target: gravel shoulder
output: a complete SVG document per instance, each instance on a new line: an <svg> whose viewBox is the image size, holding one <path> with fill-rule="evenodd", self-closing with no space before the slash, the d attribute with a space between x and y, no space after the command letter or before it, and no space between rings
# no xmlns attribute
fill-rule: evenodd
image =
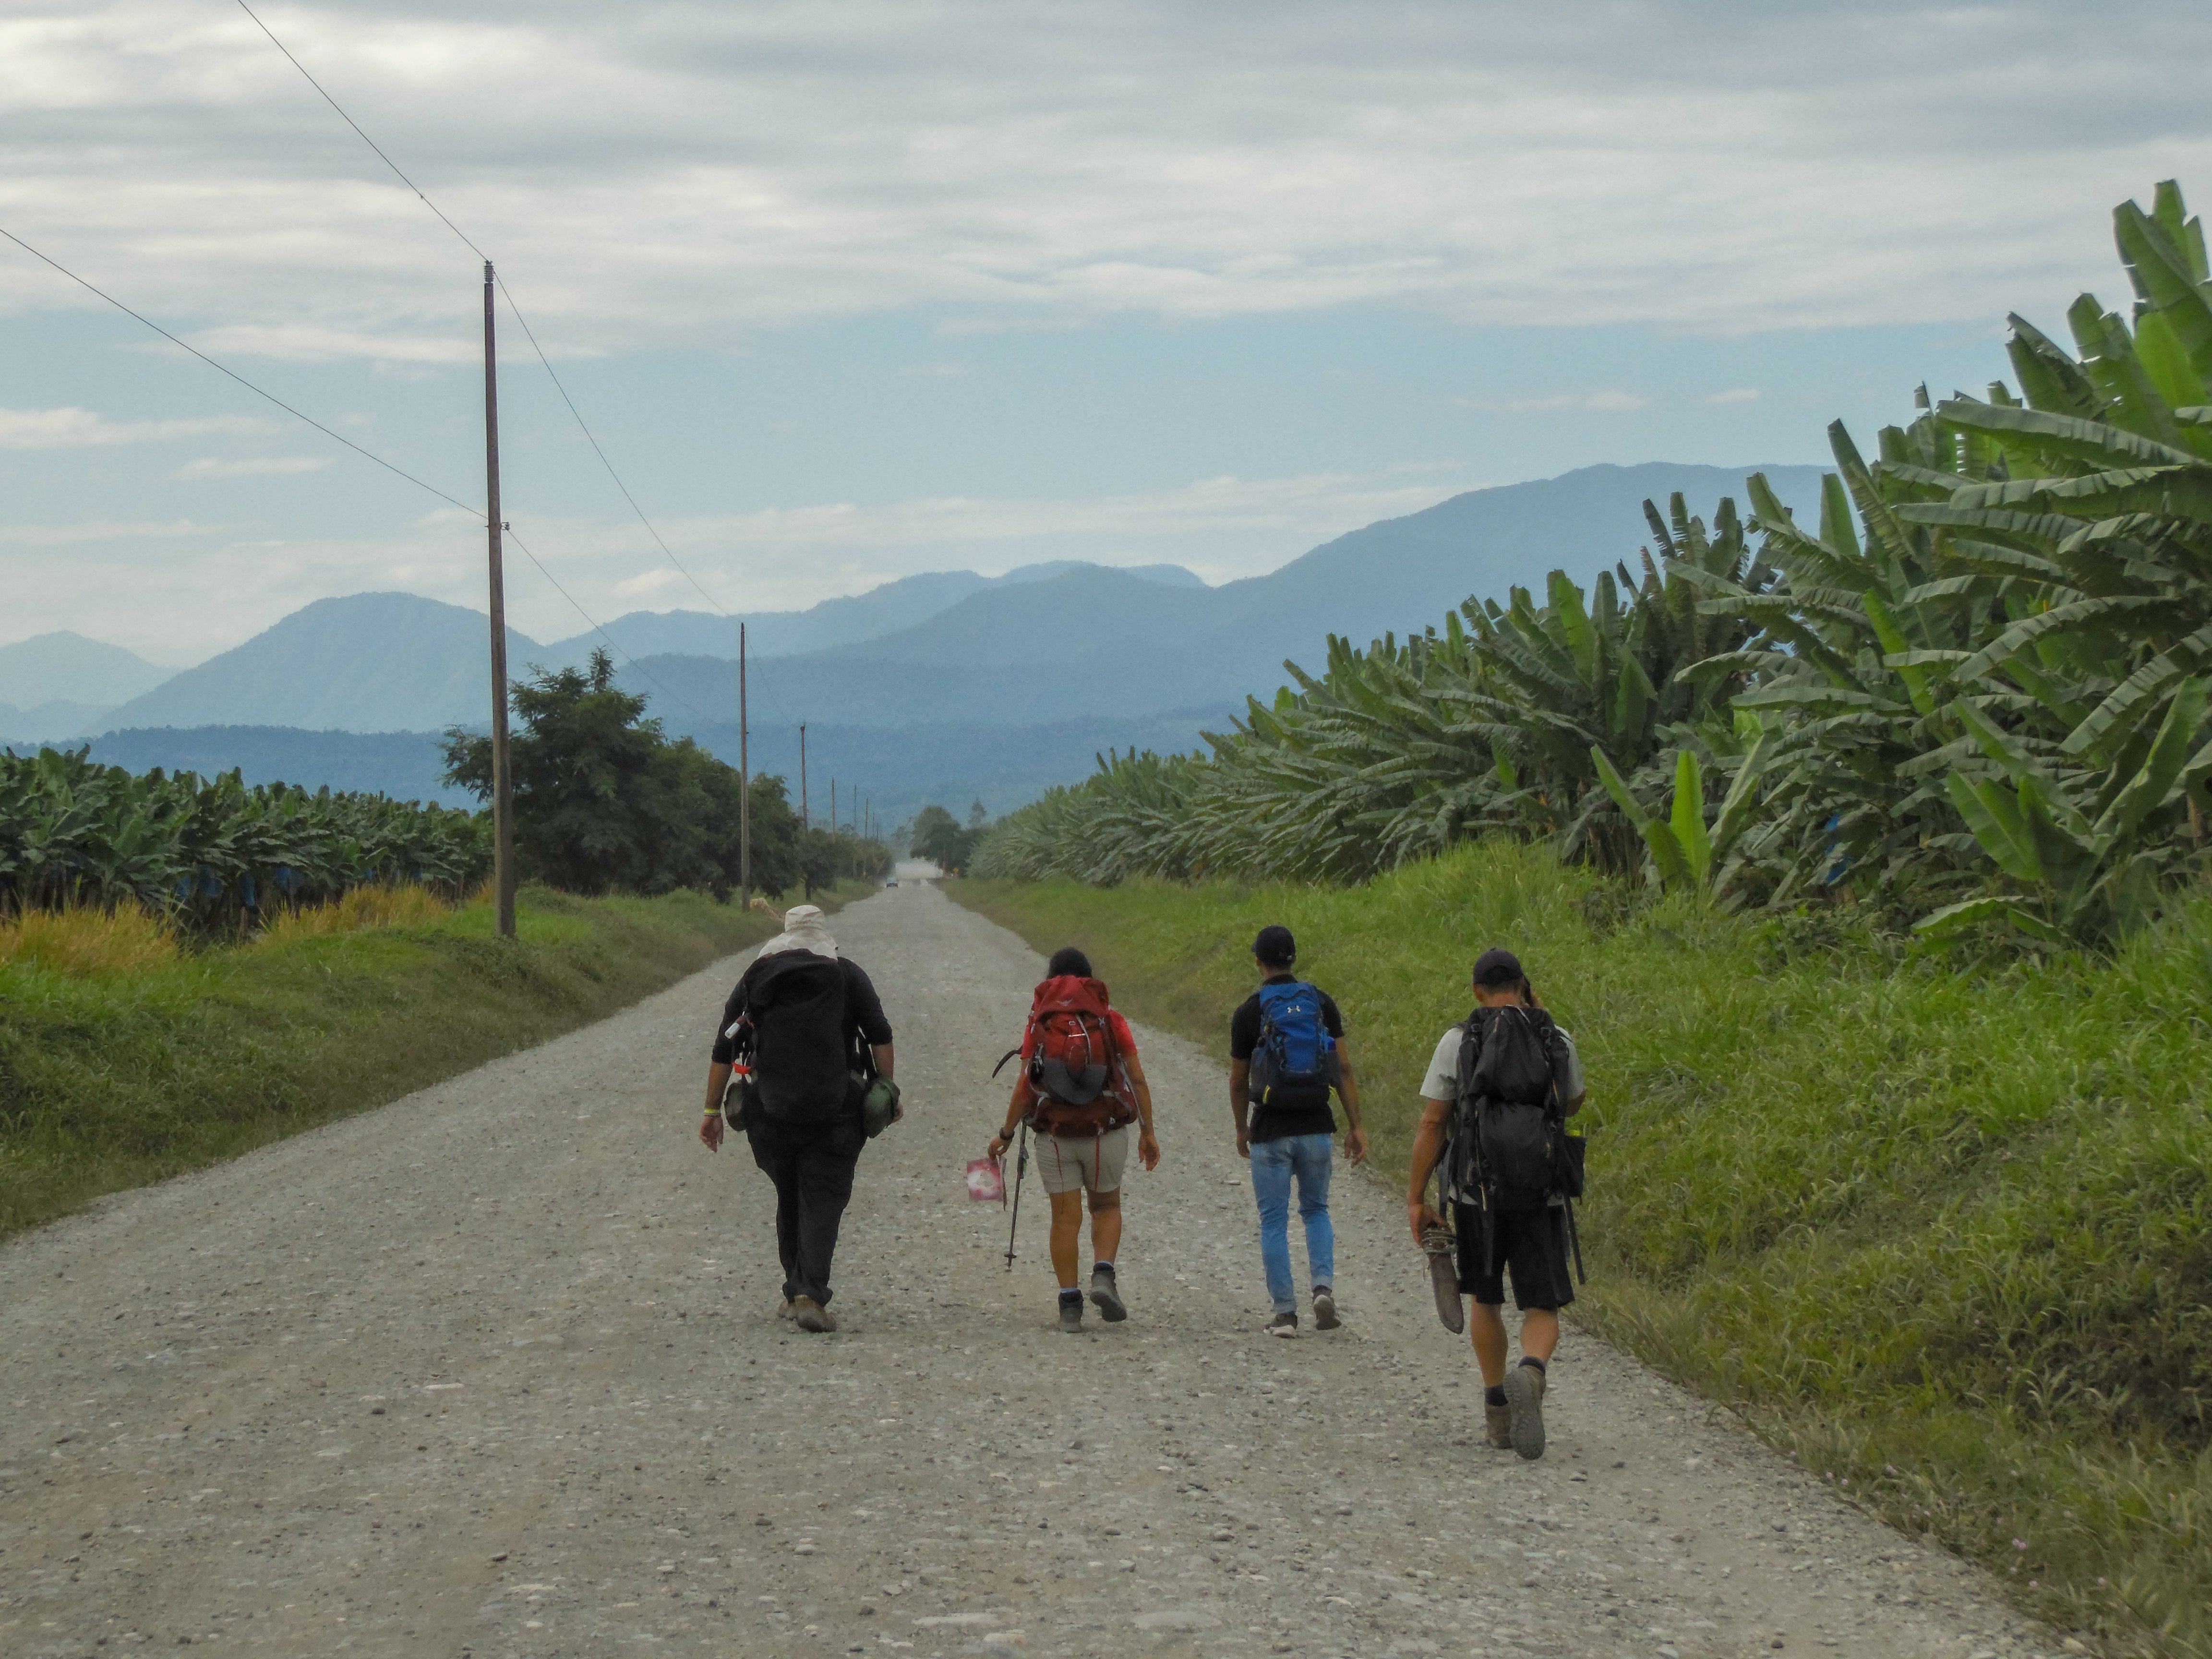
<svg viewBox="0 0 2212 1659"><path fill-rule="evenodd" d="M1856 1511L1699 1401L1580 1332L1565 1336L1547 1408L1553 1450L1538 1464L1485 1449L1472 1358L1437 1326L1397 1195L1376 1179L1339 1177L1340 1332L1267 1340L1250 1190L1228 1136L1221 1059L1139 1026L1166 1158L1157 1174L1131 1171L1121 1276L1133 1318L1072 1339L1056 1333L1040 1189L1024 1194L1018 1261L1006 1269L1005 1213L966 1201L960 1178L1005 1103L988 1068L1017 1036L1041 962L1018 938L911 883L847 908L831 926L883 993L913 1114L866 1150L837 1261L838 1335L806 1338L778 1321L772 1192L739 1146L710 1157L693 1139L708 1038L739 957L598 1025L216 1170L132 1194L0 1248L0 1653L26 1658L184 1644L288 1654L594 1656L659 1647L740 1653L1648 1654L1664 1659L1842 1649L1955 1659L2057 1651L2058 1638L2014 1613L1987 1577Z"/></svg>

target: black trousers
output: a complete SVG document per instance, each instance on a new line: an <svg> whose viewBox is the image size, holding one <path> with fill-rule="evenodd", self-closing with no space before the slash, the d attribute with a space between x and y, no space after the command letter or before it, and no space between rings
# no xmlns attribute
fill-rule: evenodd
<svg viewBox="0 0 2212 1659"><path fill-rule="evenodd" d="M770 1117L757 1105L746 1113L746 1132L755 1162L774 1182L777 1195L777 1237L787 1300L804 1296L826 1306L830 1297L830 1276L842 1215L850 1198L856 1163L866 1135L857 1112L839 1114L827 1121L799 1121Z"/></svg>

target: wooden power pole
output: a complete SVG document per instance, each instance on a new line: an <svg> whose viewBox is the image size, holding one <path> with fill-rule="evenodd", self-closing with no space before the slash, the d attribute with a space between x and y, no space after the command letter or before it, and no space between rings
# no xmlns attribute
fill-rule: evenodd
<svg viewBox="0 0 2212 1659"><path fill-rule="evenodd" d="M741 621L739 671L741 795L740 801L740 866L742 895L744 904L749 907L750 896L749 730L747 696L746 627Z"/></svg>
<svg viewBox="0 0 2212 1659"><path fill-rule="evenodd" d="M489 259L484 264L483 302L484 394L487 455L487 498L492 723L494 870L498 933L507 939L515 935L515 876L513 855L513 789L508 744L508 695L504 610L502 531L497 411L494 267Z"/></svg>

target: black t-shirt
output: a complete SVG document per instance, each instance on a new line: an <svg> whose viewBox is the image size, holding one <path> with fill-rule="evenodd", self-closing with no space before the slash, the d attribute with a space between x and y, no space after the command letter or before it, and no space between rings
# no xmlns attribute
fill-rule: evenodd
<svg viewBox="0 0 2212 1659"><path fill-rule="evenodd" d="M838 958L846 982L848 1018L852 1030L872 1045L887 1045L893 1041L892 1030L884 1012L877 993L866 973L849 959ZM778 960L779 954L756 958L733 988L717 1027L710 1057L714 1064L729 1065L734 1057L731 1029L744 1011L750 986L758 969Z"/></svg>
<svg viewBox="0 0 2212 1659"><path fill-rule="evenodd" d="M1329 1100L1329 1085L1317 1080L1299 1089L1279 1085L1269 1104L1253 1106L1249 1121L1249 1139L1255 1143L1299 1135L1334 1133L1336 1127ZM1256 992L1235 1011L1231 1026L1231 1055L1233 1060L1249 1062L1260 1044L1263 1023L1260 1000ZM1343 1037L1341 1014L1331 998L1317 988L1324 1027L1333 1038Z"/></svg>

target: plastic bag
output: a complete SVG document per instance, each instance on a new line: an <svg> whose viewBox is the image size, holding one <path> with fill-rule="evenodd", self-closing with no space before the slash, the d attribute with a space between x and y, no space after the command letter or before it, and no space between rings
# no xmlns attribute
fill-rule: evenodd
<svg viewBox="0 0 2212 1659"><path fill-rule="evenodd" d="M988 1158L971 1159L966 1166L966 1187L969 1198L976 1202L1005 1202L1006 1189L1002 1170L997 1163Z"/></svg>

